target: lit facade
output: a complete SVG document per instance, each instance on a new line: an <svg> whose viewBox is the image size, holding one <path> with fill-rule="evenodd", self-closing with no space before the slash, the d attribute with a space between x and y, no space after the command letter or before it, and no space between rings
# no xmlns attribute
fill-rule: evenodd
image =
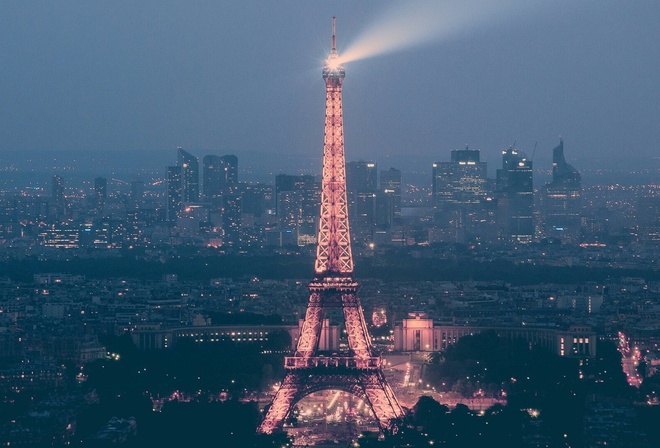
<svg viewBox="0 0 660 448"><path fill-rule="evenodd" d="M291 339L291 346L287 349L294 349L297 343L302 325L302 319L298 325L215 325L193 326L170 328L163 328L157 324L140 324L131 330L131 337L136 347L141 350L154 350L171 348L184 338L198 343L230 343L242 345L262 345L267 344L273 334L284 332L288 333ZM321 332L320 349L326 351L334 351L339 349L339 326L331 325L329 320L325 318Z"/></svg>
<svg viewBox="0 0 660 448"><path fill-rule="evenodd" d="M639 198L637 205L638 238L642 241L649 242L660 242L660 196L644 196Z"/></svg>
<svg viewBox="0 0 660 448"><path fill-rule="evenodd" d="M436 325L433 320L422 313L411 313L407 319L403 319L401 324L394 327L394 340L395 350L404 352L417 351L426 352L443 351L456 342L462 337L479 333L490 330L495 331L500 338L511 340L522 339L526 341L532 346L536 345L544 347L561 357L596 357L597 334L588 326L573 325L566 329L544 328L537 328L525 326L517 327L497 327Z"/></svg>
<svg viewBox="0 0 660 448"><path fill-rule="evenodd" d="M440 209L449 204L477 204L487 195L487 163L480 161L480 151L467 149L461 150L451 150L451 162L437 162L433 164L432 191L435 208Z"/></svg>
<svg viewBox="0 0 660 448"><path fill-rule="evenodd" d="M353 243L362 246L366 245L373 241L373 233L376 225L377 195L378 188L377 177L377 163L369 161L355 161L346 163L346 174L348 205L349 217L351 221Z"/></svg>
<svg viewBox="0 0 660 448"><path fill-rule="evenodd" d="M432 195L434 214L434 227L429 231L428 242L456 242L463 243L472 238L476 237L480 239L494 239L489 237L492 218L492 210L494 203L488 196L487 181L487 163L480 161L480 151L467 148L463 150L451 150L451 161L432 163Z"/></svg>
<svg viewBox="0 0 660 448"><path fill-rule="evenodd" d="M172 223L175 223L180 213L182 204L182 170L180 166L168 166L166 169L167 191L167 210L166 208L167 215L166 220Z"/></svg>
<svg viewBox="0 0 660 448"><path fill-rule="evenodd" d="M402 180L401 171L394 168L380 171L380 180L379 189L377 197L377 222L380 228L390 228L401 215L401 194Z"/></svg>
<svg viewBox="0 0 660 448"><path fill-rule="evenodd" d="M544 232L546 237L556 238L565 243L579 243L581 220L581 198L582 192L581 175L576 169L565 161L563 141L561 139L559 145L553 149L553 172L552 181L544 186L543 202L544 220Z"/></svg>
<svg viewBox="0 0 660 448"><path fill-rule="evenodd" d="M533 211L534 207L533 188L533 170L532 161L527 158L524 152L511 148L502 152L502 168L497 170L497 177L496 184L500 223L503 230L503 237L508 241L527 243L531 242L535 237Z"/></svg>
<svg viewBox="0 0 660 448"><path fill-rule="evenodd" d="M277 220L279 231L291 230L294 234L298 245L312 244L316 242L316 229L318 218L318 211L320 203L320 188L314 177L310 175L291 175L281 174L276 176L275 193Z"/></svg>
<svg viewBox="0 0 660 448"><path fill-rule="evenodd" d="M64 183L63 178L57 175L53 175L51 183L51 205L53 209L53 214L57 217L63 216L66 212L66 203L64 191Z"/></svg>
<svg viewBox="0 0 660 448"><path fill-rule="evenodd" d="M107 179L102 177L97 177L94 182L94 205L98 212L101 213L103 212L107 198Z"/></svg>
<svg viewBox="0 0 660 448"><path fill-rule="evenodd" d="M183 203L191 203L199 201L199 160L193 155L179 147L177 150L177 163L181 170L181 199Z"/></svg>
<svg viewBox="0 0 660 448"><path fill-rule="evenodd" d="M222 195L228 186L236 186L238 183L238 160L236 156L232 155L216 156L218 155L208 155L203 158L203 196L205 200L210 201Z"/></svg>

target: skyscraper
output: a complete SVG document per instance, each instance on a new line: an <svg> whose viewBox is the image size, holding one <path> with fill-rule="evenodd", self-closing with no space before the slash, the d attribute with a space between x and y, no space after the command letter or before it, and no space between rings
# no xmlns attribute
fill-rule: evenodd
<svg viewBox="0 0 660 448"><path fill-rule="evenodd" d="M532 241L534 236L533 203L533 176L532 161L526 158L526 154L511 147L509 149L502 151L502 168L497 170L496 186L499 212L501 219L500 225L504 233L503 237L510 241L527 243Z"/></svg>
<svg viewBox="0 0 660 448"><path fill-rule="evenodd" d="M463 242L473 237L478 237L476 229L487 219L492 201L486 202L487 190L487 163L480 161L480 151L466 148L462 150L451 150L451 161L432 163L432 194L434 213L434 221L433 236L429 235L429 240L439 242Z"/></svg>
<svg viewBox="0 0 660 448"><path fill-rule="evenodd" d="M387 170L381 170L380 175L380 186L377 197L377 221L379 226L386 228L392 227L396 219L401 217L401 181L402 183L401 171L395 168L391 168Z"/></svg>
<svg viewBox="0 0 660 448"><path fill-rule="evenodd" d="M346 168L347 191L349 192L376 192L377 188L377 166L375 162L367 161L353 161L347 163Z"/></svg>
<svg viewBox="0 0 660 448"><path fill-rule="evenodd" d="M175 223L181 210L182 204L182 166L168 166L166 170L167 184L167 221L171 223Z"/></svg>
<svg viewBox="0 0 660 448"><path fill-rule="evenodd" d="M131 183L131 197L130 195L131 206L135 208L141 206L143 202L144 198L144 181L140 180L133 180Z"/></svg>
<svg viewBox="0 0 660 448"><path fill-rule="evenodd" d="M358 161L346 163L346 175L349 216L351 220L352 230L352 236L357 244L364 244L373 241L373 232L376 221L377 171L377 165L373 162Z"/></svg>
<svg viewBox="0 0 660 448"><path fill-rule="evenodd" d="M277 219L280 230L294 230L297 235L298 244L304 245L315 242L315 230L318 217L318 209L320 202L320 187L312 175L291 175L281 174L276 176L275 193Z"/></svg>
<svg viewBox="0 0 660 448"><path fill-rule="evenodd" d="M64 188L63 181L62 177L57 175L53 175L51 185L51 197L53 212L56 217L59 217L65 214L66 210L66 205L64 193Z"/></svg>
<svg viewBox="0 0 660 448"><path fill-rule="evenodd" d="M660 242L660 196L645 195L639 198L637 204L637 213L638 237L640 241L658 244L656 243Z"/></svg>
<svg viewBox="0 0 660 448"><path fill-rule="evenodd" d="M193 203L199 201L199 163L197 157L194 156L180 147L177 147L177 163L181 170L181 199L183 203Z"/></svg>
<svg viewBox="0 0 660 448"><path fill-rule="evenodd" d="M486 185L487 181L487 163L480 161L480 150L471 150L467 148L463 150L452 150L450 162L437 162L433 164L432 189L434 208L439 209L448 204L477 204L487 195Z"/></svg>
<svg viewBox="0 0 660 448"><path fill-rule="evenodd" d="M95 179L94 186L94 205L96 209L99 213L102 213L104 209L107 197L107 179L103 177L99 177Z"/></svg>
<svg viewBox="0 0 660 448"><path fill-rule="evenodd" d="M203 196L205 200L209 201L221 195L227 186L238 185L238 160L236 156L232 155L219 156L215 155L206 155L203 160Z"/></svg>
<svg viewBox="0 0 660 448"><path fill-rule="evenodd" d="M580 233L581 201L582 190L580 173L565 160L563 139L560 139L559 145L553 149L553 164L552 181L544 186L543 202L544 220L544 232L546 237L557 238L566 243L575 243L579 241Z"/></svg>

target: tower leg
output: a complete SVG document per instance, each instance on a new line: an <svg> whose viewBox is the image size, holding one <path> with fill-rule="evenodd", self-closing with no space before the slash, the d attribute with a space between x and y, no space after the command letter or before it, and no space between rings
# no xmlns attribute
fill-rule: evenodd
<svg viewBox="0 0 660 448"><path fill-rule="evenodd" d="M355 356L355 357L364 359L371 356L371 345L362 310L356 295L353 293L342 295L342 305L349 345Z"/></svg>
<svg viewBox="0 0 660 448"><path fill-rule="evenodd" d="M287 416L295 403L295 399L298 391L298 382L294 379L292 374L287 374L274 399L267 413L265 418L259 427L257 432L269 434L281 429Z"/></svg>
<svg viewBox="0 0 660 448"><path fill-rule="evenodd" d="M404 416L404 412L394 395L393 391L385 379L381 371L362 374L362 383L370 405L379 423L381 429L385 432L390 431L395 420Z"/></svg>
<svg viewBox="0 0 660 448"><path fill-rule="evenodd" d="M298 342L296 352L296 356L303 357L309 357L315 354L318 348L319 340L325 311L321 303L321 298L319 293L311 293L309 301Z"/></svg>

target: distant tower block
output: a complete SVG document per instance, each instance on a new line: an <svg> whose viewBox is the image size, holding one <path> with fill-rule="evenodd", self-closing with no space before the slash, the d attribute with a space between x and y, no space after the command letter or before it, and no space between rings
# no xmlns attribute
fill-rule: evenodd
<svg viewBox="0 0 660 448"><path fill-rule="evenodd" d="M332 29L332 49L323 69L323 75L326 85L326 103L321 208L314 278L309 285L310 297L306 314L294 356L285 358L286 375L258 431L264 433L271 433L281 429L285 420L296 403L306 396L317 391L333 389L345 391L362 399L372 410L383 431L394 429L395 419L403 417L403 411L386 380L381 367L381 358L374 354L363 313L357 293L359 285L353 278L353 263L350 239L347 205L343 125L341 92L345 71L338 58L335 42L335 20L333 16ZM319 340L325 313L327 308L342 308L348 339L348 351L324 356L319 352Z"/></svg>

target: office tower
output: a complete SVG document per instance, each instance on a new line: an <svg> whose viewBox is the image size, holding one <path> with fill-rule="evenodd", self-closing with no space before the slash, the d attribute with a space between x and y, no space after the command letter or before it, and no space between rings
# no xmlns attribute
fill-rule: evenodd
<svg viewBox="0 0 660 448"><path fill-rule="evenodd" d="M220 196L227 186L238 185L238 160L236 156L232 155L219 156L215 155L206 155L203 160L203 198L208 201Z"/></svg>
<svg viewBox="0 0 660 448"><path fill-rule="evenodd" d="M435 162L432 166L432 199L434 211L434 226L432 230L433 235L429 235L429 241L444 242L465 242L471 239L484 239L484 230L482 224L488 220L492 201L487 201L487 163L480 161L480 150L470 150L467 146L462 150L452 150L450 161L446 162Z"/></svg>
<svg viewBox="0 0 660 448"><path fill-rule="evenodd" d="M320 201L319 186L314 177L310 175L291 175L281 174L276 176L275 192L276 208L278 226L280 230L292 230L296 232L296 238L299 245L311 244L315 242L315 230L318 218L318 209Z"/></svg>
<svg viewBox="0 0 660 448"><path fill-rule="evenodd" d="M400 170L393 168L380 171L380 183L377 198L377 224L383 228L389 228L393 225L397 218L401 218L401 185L402 179Z"/></svg>
<svg viewBox="0 0 660 448"><path fill-rule="evenodd" d="M437 162L433 164L432 185L433 204L436 209L441 209L448 204L477 204L487 195L487 163L480 161L480 150L471 150L467 148L463 150L452 150L450 162Z"/></svg>
<svg viewBox="0 0 660 448"><path fill-rule="evenodd" d="M131 192L130 196L131 206L135 208L142 206L144 199L144 181L140 180L133 180L131 183Z"/></svg>
<svg viewBox="0 0 660 448"><path fill-rule="evenodd" d="M235 185L239 183L238 176L238 158L234 155L225 155L220 158L224 164L224 173L223 180L225 185Z"/></svg>
<svg viewBox="0 0 660 448"><path fill-rule="evenodd" d="M359 285L353 278L353 264L347 206L341 89L344 73L343 65L338 64L335 44L333 18L333 39L332 52L322 72L326 83L326 111L321 202L314 278L309 285L310 297L294 356L285 358L286 375L265 417L258 430L263 433L270 433L282 429L285 421L296 403L312 392L332 389L349 391L362 399L372 411L383 431L392 429L404 413L384 375L381 366L381 358L374 353L357 292ZM327 354L320 351L320 343L327 309L341 310L344 318L348 350L338 350Z"/></svg>
<svg viewBox="0 0 660 448"><path fill-rule="evenodd" d="M55 217L59 217L63 216L66 212L66 202L64 192L63 178L57 175L53 175L51 185L51 197L53 212Z"/></svg>
<svg viewBox="0 0 660 448"><path fill-rule="evenodd" d="M353 161L346 164L346 173L347 191L350 197L351 192L370 192L375 193L377 189L377 166L375 162L365 161Z"/></svg>
<svg viewBox="0 0 660 448"><path fill-rule="evenodd" d="M354 242L360 245L367 244L373 240L373 233L376 220L376 199L378 187L377 180L377 167L375 162L356 161L358 162L348 162L346 166L346 175L348 202L348 210L351 221L352 229L352 235Z"/></svg>
<svg viewBox="0 0 660 448"><path fill-rule="evenodd" d="M199 201L199 163L197 157L194 156L180 147L177 147L177 163L181 170L181 199L182 203L193 203Z"/></svg>
<svg viewBox="0 0 660 448"><path fill-rule="evenodd" d="M501 219L500 226L503 231L503 237L507 240L514 242L530 243L534 237L533 200L533 178L532 161L526 158L525 153L510 147L509 149L502 151L502 168L497 170L496 186L499 214Z"/></svg>
<svg viewBox="0 0 660 448"><path fill-rule="evenodd" d="M274 206L274 186L265 184L241 184L241 243L250 246L254 245L261 246L267 244L266 239L266 231L271 229L276 222Z"/></svg>
<svg viewBox="0 0 660 448"><path fill-rule="evenodd" d="M640 241L645 242L656 243L660 242L660 196L645 195L639 198L637 205L637 211L638 237Z"/></svg>
<svg viewBox="0 0 660 448"><path fill-rule="evenodd" d="M107 179L102 177L97 177L94 182L94 205L98 213L102 213L104 209L107 197Z"/></svg>
<svg viewBox="0 0 660 448"><path fill-rule="evenodd" d="M175 223L181 210L182 204L182 166L170 166L166 168L167 188L167 213L166 220L171 223Z"/></svg>
<svg viewBox="0 0 660 448"><path fill-rule="evenodd" d="M564 155L564 143L561 138L559 145L553 149L553 159L552 182L545 185L543 190L544 232L546 237L557 238L565 243L579 243L580 232L581 200L582 189L580 173L576 169L566 162Z"/></svg>
<svg viewBox="0 0 660 448"><path fill-rule="evenodd" d="M266 218L275 214L274 205L274 189L273 185L263 184L246 184L242 186L242 215L250 215L255 218Z"/></svg>
<svg viewBox="0 0 660 448"><path fill-rule="evenodd" d="M238 191L234 193L227 192L222 195L222 216L223 246L238 246L241 241L241 230L242 200L241 195Z"/></svg>

